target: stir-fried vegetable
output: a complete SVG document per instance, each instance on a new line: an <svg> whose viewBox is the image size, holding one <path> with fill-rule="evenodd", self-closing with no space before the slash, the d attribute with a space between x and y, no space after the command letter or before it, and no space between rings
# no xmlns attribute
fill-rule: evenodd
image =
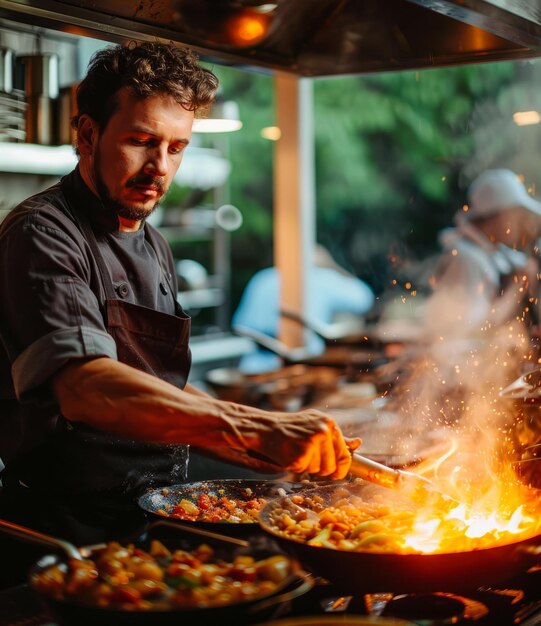
<svg viewBox="0 0 541 626"><path fill-rule="evenodd" d="M415 553L443 553L468 551L512 543L538 534L541 529L539 500L535 498L526 503L501 523L494 515L477 519L468 519L463 510L452 501L441 503L438 508L424 509L411 499L392 500L385 494L377 494L368 501L350 494L347 490L337 488L331 499L324 499L318 494L296 494L283 499L269 514L268 522L270 529L282 536L314 546L349 551L410 554Z"/></svg>
<svg viewBox="0 0 541 626"><path fill-rule="evenodd" d="M174 504L168 504L156 511L159 515L187 521L208 522L256 523L259 511L266 503L266 499L252 496L251 490L247 488L244 494L240 494L239 497L228 497L219 493L215 494L211 493L195 492L190 500L186 495ZM163 489L163 495L169 495L168 489Z"/></svg>
<svg viewBox="0 0 541 626"><path fill-rule="evenodd" d="M101 607L130 610L162 610L213 607L236 603L271 594L291 574L291 563L285 556L277 555L257 561L252 556L238 555L230 562L217 559L212 548L204 544L192 551L176 550L171 552L160 541L153 541L148 552L132 545L124 546L112 541L103 549L93 555L93 559L81 561L72 560L67 564L55 565L33 575L32 584L35 589L53 598L74 600L86 604Z"/></svg>

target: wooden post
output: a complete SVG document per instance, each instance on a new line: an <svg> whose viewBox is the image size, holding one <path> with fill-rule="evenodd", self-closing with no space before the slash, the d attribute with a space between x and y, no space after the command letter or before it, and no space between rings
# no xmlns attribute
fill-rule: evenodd
<svg viewBox="0 0 541 626"><path fill-rule="evenodd" d="M276 122L281 131L281 137L276 143L274 167L274 261L281 278L281 290L280 307L307 314L307 271L315 241L314 133L313 128L313 88L312 79L298 77L283 73L277 73L275 78ZM287 346L294 347L305 345L305 333L299 324L281 319L279 337Z"/></svg>

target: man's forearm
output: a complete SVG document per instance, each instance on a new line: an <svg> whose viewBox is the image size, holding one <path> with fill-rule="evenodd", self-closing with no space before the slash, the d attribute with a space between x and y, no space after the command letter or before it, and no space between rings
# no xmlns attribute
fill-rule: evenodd
<svg viewBox="0 0 541 626"><path fill-rule="evenodd" d="M255 453L258 459L264 458L274 465L298 473L307 472L344 478L351 463L351 450L361 443L357 439L346 443L340 430L332 418L314 409L308 409L295 413L270 412L255 408L218 400L190 388L187 392L155 377L109 358L96 358L91 360L72 362L56 375L53 381L53 389L63 415L69 420L83 422L98 429L123 437L158 443L188 444L205 448L233 449L238 463L239 457L236 451L240 451L243 463L260 470L261 460L250 461L251 454Z"/></svg>
<svg viewBox="0 0 541 626"><path fill-rule="evenodd" d="M249 425L254 437L258 438L257 425L250 417L261 412L256 409L250 410L243 406L220 402L203 393L194 393L193 387L185 392L164 381L109 358L98 358L70 364L56 376L53 386L62 413L68 420L84 422L92 426L121 436L159 443L183 443L205 446L228 446L239 434L245 420L249 420ZM244 441L247 446L257 442Z"/></svg>

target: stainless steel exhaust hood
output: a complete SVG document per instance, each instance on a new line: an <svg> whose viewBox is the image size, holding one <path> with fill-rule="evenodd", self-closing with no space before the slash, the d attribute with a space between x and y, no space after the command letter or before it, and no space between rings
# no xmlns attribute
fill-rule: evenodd
<svg viewBox="0 0 541 626"><path fill-rule="evenodd" d="M541 6L538 0L201 0L17 0L0 0L0 17L69 32L116 41L131 39L163 39L185 44L197 50L204 59L224 64L284 71L301 76L325 76L438 66L492 60L514 59L541 55Z"/></svg>

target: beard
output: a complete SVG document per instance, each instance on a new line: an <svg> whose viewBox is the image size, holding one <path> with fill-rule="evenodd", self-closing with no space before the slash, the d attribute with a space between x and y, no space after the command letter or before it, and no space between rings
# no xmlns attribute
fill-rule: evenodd
<svg viewBox="0 0 541 626"><path fill-rule="evenodd" d="M101 160L98 150L95 156L94 165L94 178L96 189L102 202L105 207L118 217L134 221L141 221L147 218L159 205L159 199L149 208L143 206L131 205L126 204L115 198L111 195L101 174ZM127 187L133 187L138 185L149 186L155 186L162 196L166 192L162 177L154 177L150 175L141 173L129 179L126 184Z"/></svg>

